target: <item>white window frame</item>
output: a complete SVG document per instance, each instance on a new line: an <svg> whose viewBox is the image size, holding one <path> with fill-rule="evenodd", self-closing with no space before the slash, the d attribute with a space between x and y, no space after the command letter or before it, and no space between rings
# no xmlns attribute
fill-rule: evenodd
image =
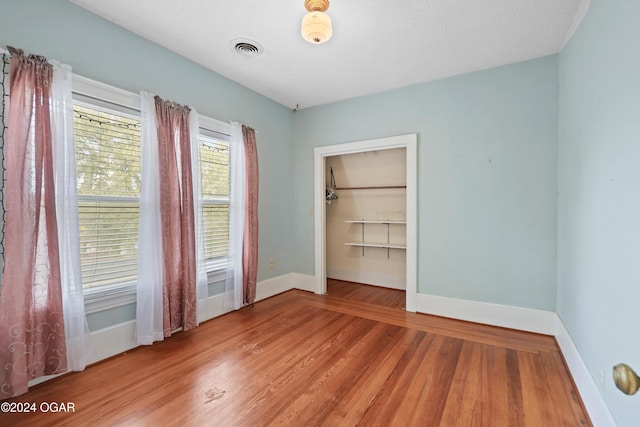
<svg viewBox="0 0 640 427"><path fill-rule="evenodd" d="M88 99L91 105L106 107L112 109L123 109L140 113L141 107L141 99L139 94L120 89L73 73L72 82L73 99L86 104ZM99 289L88 289L84 291L85 307L86 315L130 304L136 302L136 281ZM231 128L230 124L204 116L199 115L200 132L219 140L230 141ZM207 263L207 271L210 283L221 280L226 270L228 260L218 260Z"/></svg>
<svg viewBox="0 0 640 427"><path fill-rule="evenodd" d="M217 122L227 126L223 128L218 126L215 120L203 116L199 116L200 134L217 140L229 143L229 150L231 150L231 139L230 135L231 131L230 127L227 123ZM208 277L208 285L225 279L228 262L228 258L221 258L213 260L206 260L205 267ZM225 199L209 199L208 202L203 202L203 204L221 204L230 205L231 194Z"/></svg>

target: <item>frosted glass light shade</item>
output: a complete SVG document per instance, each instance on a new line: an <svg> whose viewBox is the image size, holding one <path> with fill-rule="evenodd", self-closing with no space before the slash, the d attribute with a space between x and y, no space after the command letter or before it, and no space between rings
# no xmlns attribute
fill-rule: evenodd
<svg viewBox="0 0 640 427"><path fill-rule="evenodd" d="M332 25L330 17L325 13L317 11L312 11L305 15L302 21L301 31L302 37L310 43L319 44L326 42L332 37Z"/></svg>

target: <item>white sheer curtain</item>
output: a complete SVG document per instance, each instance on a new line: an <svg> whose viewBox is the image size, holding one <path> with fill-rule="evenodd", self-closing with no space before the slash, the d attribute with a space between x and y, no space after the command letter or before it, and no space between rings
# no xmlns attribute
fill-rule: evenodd
<svg viewBox="0 0 640 427"><path fill-rule="evenodd" d="M88 326L85 313L80 261L77 187L75 149L73 129L72 75L70 66L51 61L53 68L53 74L51 108L52 141L54 150L55 193L62 295L68 370L79 371L86 368L88 344Z"/></svg>
<svg viewBox="0 0 640 427"><path fill-rule="evenodd" d="M203 216L203 200L201 174L199 131L199 117L195 109L191 108L189 119L190 136L192 171L192 176L194 199L194 215L196 246L196 279L197 317L198 323L208 319L208 316L206 303L208 295L208 280L205 263L204 231Z"/></svg>
<svg viewBox="0 0 640 427"><path fill-rule="evenodd" d="M138 248L138 265L136 331L137 344L148 345L164 339L163 310L163 251L160 209L160 180L158 166L159 161L156 110L154 95L142 91L141 97L142 141L142 184L140 198L140 214ZM196 316L199 323L207 318L206 308L207 292L207 275L205 267L205 260L202 209L202 198L199 145L199 125L197 112L191 108L189 120L193 191L194 195L194 216L196 248L196 284Z"/></svg>
<svg viewBox="0 0 640 427"><path fill-rule="evenodd" d="M163 300L162 296L163 266L159 190L158 151L158 142L155 111L155 103L153 95L141 91L142 151L141 192L140 196L138 254L137 304L136 315L136 330L137 344L148 345L164 339L163 328Z"/></svg>
<svg viewBox="0 0 640 427"><path fill-rule="evenodd" d="M225 309L240 309L243 305L243 268L242 268L245 213L246 192L246 178L244 148L242 129L240 123L232 122L231 127L230 156L230 191L228 263L226 281L224 304Z"/></svg>

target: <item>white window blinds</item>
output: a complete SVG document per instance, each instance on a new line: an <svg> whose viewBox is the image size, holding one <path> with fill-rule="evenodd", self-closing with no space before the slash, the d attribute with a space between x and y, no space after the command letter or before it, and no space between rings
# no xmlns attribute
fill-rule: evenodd
<svg viewBox="0 0 640 427"><path fill-rule="evenodd" d="M135 282L137 267L137 239L140 183L140 117L101 107L76 103L74 107L74 134L76 147L77 179L79 206L80 245L83 285L85 289L111 285Z"/></svg>
<svg viewBox="0 0 640 427"><path fill-rule="evenodd" d="M203 202L203 214L205 245L205 257L210 261L227 257L229 230L229 192L230 188L229 173L229 143L204 135L200 135L200 150Z"/></svg>

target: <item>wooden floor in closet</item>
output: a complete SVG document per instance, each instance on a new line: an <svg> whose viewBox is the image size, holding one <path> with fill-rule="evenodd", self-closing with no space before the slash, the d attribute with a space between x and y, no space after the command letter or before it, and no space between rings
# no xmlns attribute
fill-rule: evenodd
<svg viewBox="0 0 640 427"><path fill-rule="evenodd" d="M362 284L334 279L327 279L327 294L330 296L345 299L356 302L360 302L394 308L404 309L406 300L405 291L396 289Z"/></svg>
<svg viewBox="0 0 640 427"><path fill-rule="evenodd" d="M404 312L402 306L405 292L352 284L331 283L328 295L320 296L295 289L204 323L200 327L147 347L143 347L32 388L30 392L11 401L36 403L73 402L74 413L0 414L0 425L39 426L65 425L118 426L262 426L273 425L296 426L574 426L591 425L553 337Z"/></svg>

